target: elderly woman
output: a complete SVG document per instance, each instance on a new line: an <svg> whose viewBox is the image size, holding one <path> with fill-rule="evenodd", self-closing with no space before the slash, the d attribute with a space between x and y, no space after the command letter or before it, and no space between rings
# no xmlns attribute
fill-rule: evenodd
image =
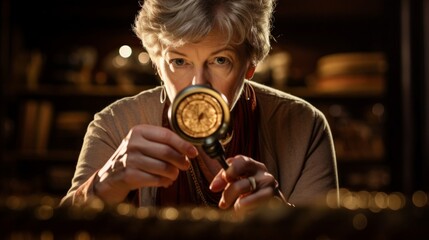
<svg viewBox="0 0 429 240"><path fill-rule="evenodd" d="M251 209L274 198L279 198L298 206L307 204L326 195L329 190L338 189L336 162L331 133L327 121L321 112L305 101L289 94L250 81L257 65L269 53L271 20L275 0L145 0L135 22L134 30L148 53L161 80L161 86L117 101L96 114L87 131L69 192L62 200L62 204L83 204L95 196L110 205L131 200L139 206L209 206L239 211ZM172 131L168 119L167 110L179 92L190 85L208 85L225 96L231 113L230 140L223 143L228 168L224 168L204 152L201 147L188 142Z"/></svg>

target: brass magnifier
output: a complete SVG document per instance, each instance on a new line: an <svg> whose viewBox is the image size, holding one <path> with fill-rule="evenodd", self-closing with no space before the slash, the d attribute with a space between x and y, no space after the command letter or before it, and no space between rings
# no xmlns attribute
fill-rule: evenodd
<svg viewBox="0 0 429 240"><path fill-rule="evenodd" d="M223 147L219 141L226 136L230 122L230 111L225 96L207 85L191 85L178 93L170 107L168 112L168 116L172 129L180 136L186 140L196 145L202 146L207 155L216 160L221 164L224 169L228 169L228 165L225 160L225 156Z"/></svg>
<svg viewBox="0 0 429 240"><path fill-rule="evenodd" d="M225 96L208 86L204 85L192 85L179 92L170 107L168 113L170 124L173 130L184 139L196 145L202 146L207 155L219 162L225 170L229 167L225 160L225 153L221 141L227 134L230 122L230 111ZM294 207L294 205L287 202L280 190L275 188L276 195L290 206Z"/></svg>

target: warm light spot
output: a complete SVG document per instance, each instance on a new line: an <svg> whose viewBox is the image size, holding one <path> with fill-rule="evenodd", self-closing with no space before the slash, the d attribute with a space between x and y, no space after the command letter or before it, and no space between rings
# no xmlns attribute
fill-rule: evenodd
<svg viewBox="0 0 429 240"><path fill-rule="evenodd" d="M128 58L132 55L132 51L131 47L127 45L124 45L119 48L119 55L123 58Z"/></svg>
<svg viewBox="0 0 429 240"><path fill-rule="evenodd" d="M352 192L348 192L344 194L343 193L342 200L342 205L346 208L351 210L355 210L358 209L358 201L356 193Z"/></svg>
<svg viewBox="0 0 429 240"><path fill-rule="evenodd" d="M191 215L194 220L200 220L204 217L205 213L204 209L200 208L195 208L191 210Z"/></svg>
<svg viewBox="0 0 429 240"><path fill-rule="evenodd" d="M218 221L220 219L220 215L219 211L215 210L216 209L211 209L210 211L209 209L206 215L206 218L211 221Z"/></svg>
<svg viewBox="0 0 429 240"><path fill-rule="evenodd" d="M78 240L90 240L91 238L90 234L87 232L85 231L81 231L77 233L75 239Z"/></svg>
<svg viewBox="0 0 429 240"><path fill-rule="evenodd" d="M368 209L370 205L371 198L371 194L369 192L365 191L361 191L357 193L358 195L358 204L359 208L364 209Z"/></svg>
<svg viewBox="0 0 429 240"><path fill-rule="evenodd" d="M398 210L402 208L405 204L405 197L400 193L393 193L389 195L387 201L388 199L388 207L393 210Z"/></svg>
<svg viewBox="0 0 429 240"><path fill-rule="evenodd" d="M15 196L11 196L6 199L6 203L7 207L8 207L13 210L17 210L22 209L26 206L25 201L21 198Z"/></svg>
<svg viewBox="0 0 429 240"><path fill-rule="evenodd" d="M49 196L43 196L40 201L40 203L44 205L55 206L57 205L57 203L53 197Z"/></svg>
<svg viewBox="0 0 429 240"><path fill-rule="evenodd" d="M412 196L412 200L413 204L417 207L423 207L427 205L428 203L428 196L425 192L421 191L415 191Z"/></svg>
<svg viewBox="0 0 429 240"><path fill-rule="evenodd" d="M136 212L136 217L142 219L146 218L150 216L150 209L146 207L139 207Z"/></svg>
<svg viewBox="0 0 429 240"><path fill-rule="evenodd" d="M145 52L141 52L138 56L138 61L142 64L144 65L149 63L150 59L149 54Z"/></svg>
<svg viewBox="0 0 429 240"><path fill-rule="evenodd" d="M176 220L178 218L179 214L178 210L174 208L170 207L171 208L166 208L164 209L160 212L161 216L163 219L172 220Z"/></svg>
<svg viewBox="0 0 429 240"><path fill-rule="evenodd" d="M376 116L381 117L384 113L384 105L380 103L377 103L373 105L372 109L372 113Z"/></svg>
<svg viewBox="0 0 429 240"><path fill-rule="evenodd" d="M132 214L133 210L130 204L122 203L118 205L116 209L118 213L118 214L126 216L128 216Z"/></svg>
<svg viewBox="0 0 429 240"><path fill-rule="evenodd" d="M387 194L383 192L380 192L376 193L376 194L374 198L376 206L382 209L388 208L387 207L388 205Z"/></svg>
<svg viewBox="0 0 429 240"><path fill-rule="evenodd" d="M89 203L89 207L100 212L103 211L104 207L104 204L102 200L98 198L96 198L92 199Z"/></svg>
<svg viewBox="0 0 429 240"><path fill-rule="evenodd" d="M281 52L273 54L270 57L271 73L273 81L274 81L274 85L281 86L286 83L286 82L289 72L288 73L289 67L290 57L288 53L286 52Z"/></svg>
<svg viewBox="0 0 429 240"><path fill-rule="evenodd" d="M378 206L377 205L375 201L375 196L376 196L378 192L375 191L370 193L371 196L369 200L369 207L368 205L369 210L376 213L381 211L381 208Z"/></svg>
<svg viewBox="0 0 429 240"><path fill-rule="evenodd" d="M53 215L54 210L53 209L51 206L45 205L39 206L41 207L36 208L34 213L36 218L40 220L45 220L50 219Z"/></svg>
<svg viewBox="0 0 429 240"><path fill-rule="evenodd" d="M40 236L40 239L43 240L53 240L54 238L54 236L52 232L50 231L43 231Z"/></svg>
<svg viewBox="0 0 429 240"><path fill-rule="evenodd" d="M353 218L353 227L358 230L362 230L366 228L368 223L367 218L364 214L360 213L358 214L356 214Z"/></svg>
<svg viewBox="0 0 429 240"><path fill-rule="evenodd" d="M339 206L339 202L338 204L339 199L338 198L338 194L337 190L333 189L334 190L330 190L326 196L326 203L328 207L333 208L338 208Z"/></svg>
<svg viewBox="0 0 429 240"><path fill-rule="evenodd" d="M112 63L114 67L119 68L125 66L127 62L127 59L125 59L120 56L115 56L117 57L113 58Z"/></svg>

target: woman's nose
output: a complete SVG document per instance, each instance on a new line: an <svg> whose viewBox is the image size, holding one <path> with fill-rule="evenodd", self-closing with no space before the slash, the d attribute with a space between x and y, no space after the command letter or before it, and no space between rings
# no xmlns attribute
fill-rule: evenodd
<svg viewBox="0 0 429 240"><path fill-rule="evenodd" d="M202 70L196 71L193 78L192 83L194 85L211 85L210 80L209 74L204 69Z"/></svg>

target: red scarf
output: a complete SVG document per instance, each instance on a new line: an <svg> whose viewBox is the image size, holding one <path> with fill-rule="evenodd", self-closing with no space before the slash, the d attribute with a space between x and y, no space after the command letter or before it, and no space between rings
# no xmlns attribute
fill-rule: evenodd
<svg viewBox="0 0 429 240"><path fill-rule="evenodd" d="M230 143L226 146L225 151L226 158L232 157L240 154L248 156L254 159L259 159L258 138L258 112L256 96L253 88L249 83L245 83L244 90L231 113L233 136ZM195 185L188 171L181 171L176 181L169 188L158 188L156 202L157 206L186 206L199 205L203 204L195 189ZM199 172L198 161L192 161L197 179L200 179L199 184L206 199L210 201L210 205L217 206L221 193L214 193L209 190L209 183L202 173ZM163 113L162 122L164 127L170 128L167 114L169 105L166 102Z"/></svg>

